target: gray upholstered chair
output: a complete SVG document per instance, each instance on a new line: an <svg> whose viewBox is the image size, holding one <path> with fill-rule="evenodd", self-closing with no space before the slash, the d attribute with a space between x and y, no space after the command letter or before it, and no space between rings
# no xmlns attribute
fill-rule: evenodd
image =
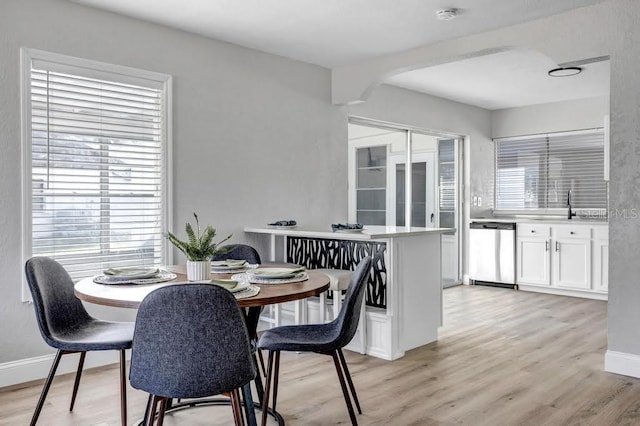
<svg viewBox="0 0 640 426"><path fill-rule="evenodd" d="M55 260L45 257L34 257L27 261L25 267L26 278L32 295L38 325L42 336L48 345L58 350L41 394L31 421L31 426L36 424L62 355L80 352L80 356L69 411L73 410L85 358L86 351L116 350L120 351L121 423L125 426L127 417L126 398L125 349L131 349L134 325L132 322L112 322L99 320L90 316L80 301L74 294L74 283L65 269Z"/></svg>
<svg viewBox="0 0 640 426"><path fill-rule="evenodd" d="M352 276L340 313L332 322L324 324L313 324L278 327L264 331L258 343L258 349L269 350L269 357L267 363L267 373L262 414L262 425L266 425L266 407L268 403L271 384L273 381L273 395L272 410L276 409L280 355L280 351L314 352L332 356L341 386L352 424L357 426L357 421L350 398L349 389L360 415L361 410L357 395L342 350L351 340L354 336L357 328L372 261L371 257L365 257L358 265ZM345 377L349 387L345 383Z"/></svg>
<svg viewBox="0 0 640 426"><path fill-rule="evenodd" d="M229 250L224 253L216 255L212 258L213 261L217 261L230 259L245 260L249 263L254 264L261 264L261 260L259 254L256 249L248 245L240 244L231 244L220 247L220 249Z"/></svg>
<svg viewBox="0 0 640 426"><path fill-rule="evenodd" d="M220 287L204 284L179 284L160 288L152 292L142 301L137 313L130 368L130 382L132 387L148 392L152 396L145 415L147 425L152 425L158 403L160 403L158 423L162 424L168 400L174 398L198 398L226 393L230 395L236 425L242 424L243 420L240 404L240 389L251 382L256 374L247 329L242 312L232 293ZM247 415L254 416L253 410L247 410ZM252 402L245 401L247 406L253 406Z"/></svg>
<svg viewBox="0 0 640 426"><path fill-rule="evenodd" d="M245 260L251 264L262 264L261 259L259 254L255 248L251 246L243 244L230 244L220 247L221 249L228 250L222 254L215 255L212 259L214 261L218 261L230 259ZM258 314L252 316L250 315L246 318L248 322L252 323L249 329L256 330L260 318ZM266 376L266 372L263 355L260 351L256 351L258 355L259 365ZM250 336L254 347L257 342L257 334ZM263 310L261 308L259 312Z"/></svg>

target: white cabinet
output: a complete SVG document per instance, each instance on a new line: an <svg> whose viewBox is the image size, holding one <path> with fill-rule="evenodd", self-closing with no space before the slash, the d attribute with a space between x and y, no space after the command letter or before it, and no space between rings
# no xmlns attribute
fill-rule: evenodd
<svg viewBox="0 0 640 426"><path fill-rule="evenodd" d="M556 287L572 289L587 290L591 290L591 227L576 225L559 225L553 227L552 233L555 238L552 264L553 266L552 285Z"/></svg>
<svg viewBox="0 0 640 426"><path fill-rule="evenodd" d="M549 254L550 242L550 227L542 225L517 224L517 244L516 253L517 259L516 266L517 276L516 283L528 283L537 285L550 286L550 258Z"/></svg>
<svg viewBox="0 0 640 426"><path fill-rule="evenodd" d="M517 223L517 283L521 289L571 295L601 298L607 293L608 269L608 225L592 225L583 223L561 224Z"/></svg>

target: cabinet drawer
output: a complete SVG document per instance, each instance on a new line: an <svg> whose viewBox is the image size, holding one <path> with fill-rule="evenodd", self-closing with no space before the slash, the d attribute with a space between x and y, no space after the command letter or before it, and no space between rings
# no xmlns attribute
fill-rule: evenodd
<svg viewBox="0 0 640 426"><path fill-rule="evenodd" d="M558 226L554 226L554 238L572 238L591 239L591 226L571 225L562 225Z"/></svg>
<svg viewBox="0 0 640 426"><path fill-rule="evenodd" d="M537 237L541 237L548 238L550 235L550 226L544 224L522 223L517 223L517 235L522 237L526 236Z"/></svg>

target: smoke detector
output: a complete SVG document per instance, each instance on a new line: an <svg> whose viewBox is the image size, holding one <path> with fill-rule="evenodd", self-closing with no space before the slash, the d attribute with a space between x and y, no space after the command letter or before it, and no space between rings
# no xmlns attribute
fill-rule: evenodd
<svg viewBox="0 0 640 426"><path fill-rule="evenodd" d="M456 8L449 8L447 9L441 9L437 11L436 12L437 19L440 20L446 21L454 19L457 15L458 11Z"/></svg>

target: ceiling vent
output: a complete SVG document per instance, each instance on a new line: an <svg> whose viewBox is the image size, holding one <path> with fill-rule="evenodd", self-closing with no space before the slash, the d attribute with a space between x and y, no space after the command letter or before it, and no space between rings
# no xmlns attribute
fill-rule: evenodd
<svg viewBox="0 0 640 426"><path fill-rule="evenodd" d="M446 9L441 9L435 12L438 20L446 21L454 19L457 16L458 10L454 8L450 8Z"/></svg>

